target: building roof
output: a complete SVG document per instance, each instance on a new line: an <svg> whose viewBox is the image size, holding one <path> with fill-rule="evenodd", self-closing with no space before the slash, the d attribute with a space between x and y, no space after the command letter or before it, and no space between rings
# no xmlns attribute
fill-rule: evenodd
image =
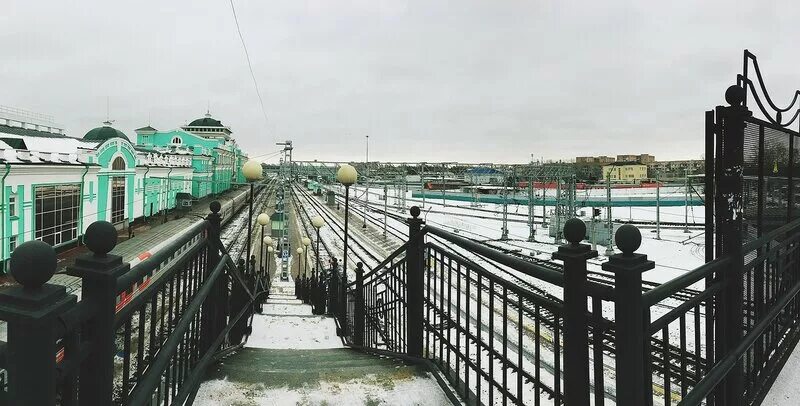
<svg viewBox="0 0 800 406"><path fill-rule="evenodd" d="M0 125L0 133L15 135L28 136L42 137L55 138L65 138L66 136L62 134L43 131L13 126L4 125Z"/></svg>
<svg viewBox="0 0 800 406"><path fill-rule="evenodd" d="M473 175L498 175L502 174L502 172L493 168L485 167L475 167L467 170L466 172Z"/></svg>
<svg viewBox="0 0 800 406"><path fill-rule="evenodd" d="M648 166L638 161L618 161L616 162L611 162L604 165L605 166L620 166L637 165Z"/></svg>
<svg viewBox="0 0 800 406"><path fill-rule="evenodd" d="M91 130L84 135L83 140L88 141L92 141L103 142L109 139L114 138L122 138L129 142L131 142L126 135L122 132L114 128L109 125L111 123L106 122L104 126L95 128Z"/></svg>
<svg viewBox="0 0 800 406"><path fill-rule="evenodd" d="M154 132L158 131L158 130L149 125L135 130L135 132Z"/></svg>
<svg viewBox="0 0 800 406"><path fill-rule="evenodd" d="M200 118L193 121L187 126L191 127L224 127L221 122L221 121L211 118L210 115L206 115L206 117Z"/></svg>

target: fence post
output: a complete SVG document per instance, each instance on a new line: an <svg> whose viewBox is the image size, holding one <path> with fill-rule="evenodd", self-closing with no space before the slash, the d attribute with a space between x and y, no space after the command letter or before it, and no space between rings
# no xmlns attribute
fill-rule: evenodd
<svg viewBox="0 0 800 406"><path fill-rule="evenodd" d="M727 89L725 97L730 106L726 107L717 107L718 124L717 133L722 145L721 154L717 159L718 175L715 200L715 217L717 224L717 238L720 249L718 256L729 256L733 259L731 267L719 275L724 284L720 295L721 300L717 308L718 316L714 318L716 329L716 359L720 359L734 349L743 339L743 259L742 250L743 182L744 138L745 118L752 114L742 104L744 100L744 89L735 85ZM722 405L737 405L742 403L742 395L744 384L743 364L741 360L734 365L720 385L720 390L716 392L716 403Z"/></svg>
<svg viewBox="0 0 800 406"><path fill-rule="evenodd" d="M233 281L231 289L231 297L230 304L231 310L230 314L235 315L239 313L247 304L248 301L247 294L243 286L238 281ZM245 313L238 321L233 328L229 331L229 340L232 345L237 345L241 343L243 337L246 333L249 314ZM249 277L245 271L246 267L245 260L241 258L237 262L237 267L239 271L243 276L245 283L248 283Z"/></svg>
<svg viewBox="0 0 800 406"><path fill-rule="evenodd" d="M328 279L328 303L327 310L326 314L332 316L337 314L336 301L336 295L338 291L337 275L338 273L338 258L332 258L331 268L327 275Z"/></svg>
<svg viewBox="0 0 800 406"><path fill-rule="evenodd" d="M423 301L424 285L424 240L420 238L407 247L406 260L407 286L406 284L407 312L408 321L406 343L408 356L423 357L423 333L424 311ZM419 207L412 206L409 211L412 217L408 219L409 231L409 239L413 238L420 233L424 221L418 218L421 211Z"/></svg>
<svg viewBox="0 0 800 406"><path fill-rule="evenodd" d="M654 261L648 261L646 255L634 253L641 244L641 232L634 226L626 224L620 227L615 234L615 243L622 253L613 255L601 268L614 274L615 317L616 329L615 333L616 355L616 387L626 389L617 391L617 406L639 406L652 404L652 399L647 399L650 381L646 375L649 370L646 364L650 360L644 356L650 339L645 324L645 311L642 298L642 273L655 267Z"/></svg>
<svg viewBox="0 0 800 406"><path fill-rule="evenodd" d="M341 274L341 278L339 281L338 303L338 310L339 318L341 329L341 336L345 337L348 335L347 314L347 286L348 282L347 277L347 269L343 267Z"/></svg>
<svg viewBox="0 0 800 406"><path fill-rule="evenodd" d="M108 254L117 244L117 231L111 223L104 221L96 221L87 228L84 240L86 245L92 253L77 258L74 265L68 268L68 274L82 278L81 301L94 311L94 316L87 323L82 332L82 339L92 343L89 354L80 367L79 392L82 404L103 405L112 403L114 383L114 357L116 352L114 323L116 311L116 301L118 296L117 283L118 278L130 270L129 264L123 262L121 256Z"/></svg>
<svg viewBox="0 0 800 406"><path fill-rule="evenodd" d="M565 403L571 405L588 405L590 393L589 382L589 354L586 282L587 284L587 270L586 259L597 257L597 251L592 249L588 244L579 244L586 237L586 227L583 221L573 217L565 223L563 233L569 244L562 245L551 257L563 261L564 267L564 361ZM601 309L591 309L596 312Z"/></svg>
<svg viewBox="0 0 800 406"><path fill-rule="evenodd" d="M203 354L209 350L212 342L225 328L227 316L227 277L223 276L216 281L211 293L203 307L201 316L202 324L200 351ZM217 244L221 243L220 239L221 225L221 217L219 213L221 206L218 201L214 201L209 204L210 212L205 219L209 222L206 237L208 242L205 278L218 266L220 259L220 251Z"/></svg>
<svg viewBox="0 0 800 406"><path fill-rule="evenodd" d="M364 346L365 318L365 309L363 288L364 280L364 276L363 263L358 261L356 269L355 289L354 296L355 301L354 306L354 343L359 346Z"/></svg>
<svg viewBox="0 0 800 406"><path fill-rule="evenodd" d="M10 262L10 273L20 285L0 291L0 319L7 322L6 368L8 373L8 400L15 404L26 405L54 405L56 401L57 381L56 347L58 318L64 311L76 305L75 295L68 295L64 286L47 283L55 272L57 263L56 254L52 247L44 242L33 240L20 245L12 252Z"/></svg>

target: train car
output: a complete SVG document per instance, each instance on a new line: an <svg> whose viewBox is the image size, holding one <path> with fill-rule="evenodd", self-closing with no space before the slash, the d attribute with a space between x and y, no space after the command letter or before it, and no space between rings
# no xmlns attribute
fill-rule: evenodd
<svg viewBox="0 0 800 406"><path fill-rule="evenodd" d="M115 309L117 313L128 304L138 293L142 291L154 280L160 276L160 271L164 269L168 269L173 263L179 260L196 244L200 241L201 236L197 235L183 245L167 259L158 266L155 270L144 277L127 291L120 294L117 298ZM247 201L248 193L246 190L221 205L220 213L223 225L227 223L239 209L243 207ZM184 233L179 233L167 239L145 251L141 252L137 257L130 261L130 267L133 268L140 263L169 246L181 237Z"/></svg>

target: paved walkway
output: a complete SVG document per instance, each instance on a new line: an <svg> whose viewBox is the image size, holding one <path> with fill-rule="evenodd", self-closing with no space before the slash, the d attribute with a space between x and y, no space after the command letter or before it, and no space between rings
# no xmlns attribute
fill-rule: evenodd
<svg viewBox="0 0 800 406"><path fill-rule="evenodd" d="M201 385L194 404L203 406L221 405L450 405L450 401L432 376L419 367L388 358L369 355L345 347L335 333L335 323L332 317L311 315L311 307L294 298L294 284L292 280L282 282L276 277L273 283L273 292L264 308L264 314L253 316L253 335L249 337L245 348L227 358L214 370L209 371L208 380Z"/></svg>

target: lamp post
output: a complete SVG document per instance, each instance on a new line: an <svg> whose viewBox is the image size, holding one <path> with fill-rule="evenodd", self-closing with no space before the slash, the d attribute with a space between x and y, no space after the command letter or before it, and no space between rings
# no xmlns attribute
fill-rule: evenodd
<svg viewBox="0 0 800 406"><path fill-rule="evenodd" d="M307 290L308 282L307 277L303 274L303 282L301 285L301 290L302 292L301 297L304 303L307 303ZM301 256L303 255L304 251L302 247L298 247L296 251L298 255L298 259L302 261ZM298 278L300 277L302 269L302 263L298 263Z"/></svg>
<svg viewBox="0 0 800 406"><path fill-rule="evenodd" d="M269 278L270 264L272 260L272 254L274 250L273 246L271 244L267 246L267 257L268 257L266 270L267 278Z"/></svg>
<svg viewBox="0 0 800 406"><path fill-rule="evenodd" d="M369 174L370 176L369 167L369 134L366 137L366 178L367 176L366 183L365 196L364 207L364 213L362 229L367 227L367 213L369 201L369 193L370 181Z"/></svg>
<svg viewBox="0 0 800 406"><path fill-rule="evenodd" d="M315 276L313 272L311 277L309 280L308 273L308 247L312 241L308 237L304 237L300 240L304 247L303 255L304 265L303 270L305 279L309 281L308 286L311 287L315 285L313 283ZM311 288L306 292L306 296L311 303L312 293Z"/></svg>
<svg viewBox="0 0 800 406"><path fill-rule="evenodd" d="M264 268L263 264L264 260L263 253L264 255L264 245L265 239L264 232L264 228L269 222L269 217L266 213L262 213L257 216L256 222L261 226L261 239L259 251L259 257L261 272Z"/></svg>
<svg viewBox="0 0 800 406"><path fill-rule="evenodd" d="M270 235L262 238L262 250L259 254L265 254L263 247L266 246L266 257L262 256L262 261L261 259L262 265L266 260L266 277L269 278L269 268L271 260L270 254L269 256L270 248L272 248L273 241Z"/></svg>
<svg viewBox="0 0 800 406"><path fill-rule="evenodd" d="M254 182L262 178L263 174L263 170L261 165L258 161L250 159L244 164L242 168L243 175L250 184L249 206L248 215L247 246L246 247L246 257L249 261L251 254L251 245L252 223L253 208L254 188Z"/></svg>
<svg viewBox="0 0 800 406"><path fill-rule="evenodd" d="M345 188L345 213L344 236L343 261L343 272L346 278L347 266L348 236L349 206L349 187L355 183L358 175L356 169L352 166L348 164L344 164L338 169L336 177L337 179Z"/></svg>
<svg viewBox="0 0 800 406"><path fill-rule="evenodd" d="M317 290L321 290L320 289L321 284L318 282L322 280L322 276L320 272L320 259L319 255L320 237L320 228L324 225L324 221L321 216L316 216L311 219L311 225L315 228L316 232L315 273L318 279ZM320 292L316 292L318 300L323 300L324 296Z"/></svg>

